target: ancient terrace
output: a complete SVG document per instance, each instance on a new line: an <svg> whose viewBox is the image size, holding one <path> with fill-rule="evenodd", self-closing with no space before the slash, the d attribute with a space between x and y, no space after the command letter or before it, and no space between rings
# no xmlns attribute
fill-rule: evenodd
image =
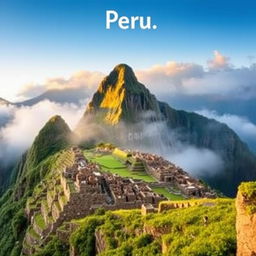
<svg viewBox="0 0 256 256"><path fill-rule="evenodd" d="M105 208L106 210L127 209L140 208L144 204L151 204L156 208L160 201L166 200L166 198L152 191L150 187L145 182L132 180L108 173L103 173L98 165L87 160L79 148L75 147L63 153L57 164L59 170L52 170L48 178L42 181L36 188L34 193L27 202L26 209L26 213L31 224L28 229L23 244L23 253L29 255L34 253L48 242L51 234L56 233L57 228L65 221L81 218L93 213L97 208Z"/></svg>

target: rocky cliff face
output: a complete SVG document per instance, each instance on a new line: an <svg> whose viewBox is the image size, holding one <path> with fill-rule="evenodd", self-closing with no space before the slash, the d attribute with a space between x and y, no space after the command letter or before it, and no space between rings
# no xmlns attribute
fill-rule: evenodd
<svg viewBox="0 0 256 256"><path fill-rule="evenodd" d="M104 132L97 136L102 141L110 141L114 143L128 147L133 143L134 149L144 144L144 148L152 148L156 149L163 146L165 151L170 147L175 147L173 137L178 137L180 142L186 145L192 145L193 147L210 149L222 158L225 163L225 170L209 177L199 177L204 179L211 185L226 194L231 196L235 196L237 187L242 181L248 181L256 179L256 157L251 153L246 144L241 141L234 131L227 126L212 119L208 119L198 114L175 110L165 103L157 101L156 97L142 84L138 81L132 69L125 64L120 64L103 80L88 106L78 128L79 134L85 134L87 130L83 128L83 123L96 122ZM164 127L164 129L158 129L160 122L160 127ZM225 186L228 182L229 186Z"/></svg>
<svg viewBox="0 0 256 256"><path fill-rule="evenodd" d="M128 65L124 64L121 64L116 66L112 72L102 81L97 91L89 104L85 114L86 115L90 114L88 113L97 114L101 113L104 121L105 122L112 125L118 124L122 120L133 122L139 121L139 114L144 111L153 111L160 115L160 111L158 103L156 99L143 84L139 83L132 69Z"/></svg>
<svg viewBox="0 0 256 256"><path fill-rule="evenodd" d="M237 241L237 256L256 256L256 213L255 209L256 203L256 182L251 182L249 183L242 183L239 189L238 194L236 199L236 203L237 215L236 219Z"/></svg>

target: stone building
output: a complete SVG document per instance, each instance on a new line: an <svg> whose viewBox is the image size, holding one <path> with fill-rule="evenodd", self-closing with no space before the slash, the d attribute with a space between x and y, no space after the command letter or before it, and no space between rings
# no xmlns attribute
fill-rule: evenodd
<svg viewBox="0 0 256 256"><path fill-rule="evenodd" d="M56 171L56 176L51 180L49 184L44 183L40 184L41 194L34 197L28 201L26 208L26 212L31 224L29 229L26 233L23 245L23 253L29 255L34 253L36 249L45 245L48 241L51 234L55 233L58 227L64 222L74 219L81 218L93 213L98 208L105 208L106 210L127 209L141 208L142 204L150 203L156 208L160 201L166 200L166 198L152 191L150 187L145 182L120 177L120 176L102 172L97 164L88 161L81 152L79 148L72 148L70 152L72 160L72 164L65 167L61 170Z"/></svg>
<svg viewBox="0 0 256 256"><path fill-rule="evenodd" d="M166 183L173 187L177 188L184 194L189 197L203 197L214 198L216 197L216 193L208 187L203 184L198 180L189 176L189 174L180 168L176 166L172 163L166 160L160 156L153 154L144 153L138 152L133 152L133 157L140 160L144 163L145 169L148 173L156 178L160 182Z"/></svg>

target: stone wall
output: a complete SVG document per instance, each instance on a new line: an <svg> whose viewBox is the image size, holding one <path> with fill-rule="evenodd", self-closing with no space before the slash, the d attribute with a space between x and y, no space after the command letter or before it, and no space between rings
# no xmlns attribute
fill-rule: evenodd
<svg viewBox="0 0 256 256"><path fill-rule="evenodd" d="M173 209L182 208L186 208L198 205L202 205L207 202L203 200L193 200L185 201L186 200L182 201L176 202L178 201L163 202L159 204L158 212L160 213L164 211ZM212 202L208 200L208 203Z"/></svg>
<svg viewBox="0 0 256 256"><path fill-rule="evenodd" d="M236 200L236 204L237 216L236 220L237 240L237 256L256 256L256 213L250 213L248 209L249 206L256 203L256 197L253 201L253 199L248 199L246 195L239 191Z"/></svg>

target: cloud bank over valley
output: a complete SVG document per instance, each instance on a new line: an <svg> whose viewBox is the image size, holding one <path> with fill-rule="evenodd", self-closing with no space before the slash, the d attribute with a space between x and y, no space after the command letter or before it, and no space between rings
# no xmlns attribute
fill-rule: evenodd
<svg viewBox="0 0 256 256"><path fill-rule="evenodd" d="M8 118L7 122L4 126L0 127L0 159L7 164L14 160L17 160L31 145L33 141L41 129L50 118L55 115L61 115L65 120L72 130L74 129L82 115L84 111L84 105L66 104L60 104L52 102L45 100L35 105L31 106L16 107L11 105L9 106L0 106L0 121Z"/></svg>

